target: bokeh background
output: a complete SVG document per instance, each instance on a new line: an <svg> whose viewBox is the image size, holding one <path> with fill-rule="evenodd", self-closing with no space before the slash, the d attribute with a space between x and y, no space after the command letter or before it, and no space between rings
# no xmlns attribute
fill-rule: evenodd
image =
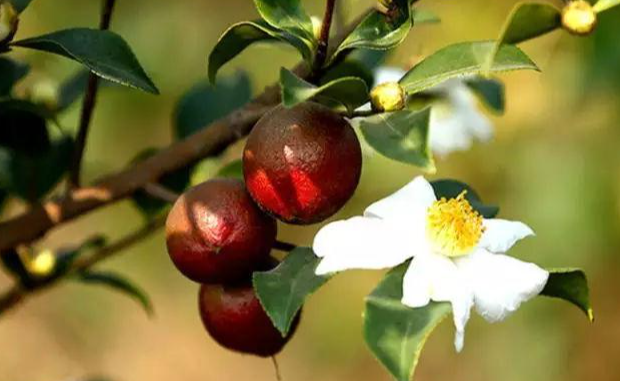
<svg viewBox="0 0 620 381"><path fill-rule="evenodd" d="M500 205L502 217L527 221L538 235L519 244L511 254L550 267L575 266L587 270L597 320L591 325L577 309L563 302L537 298L503 323L490 325L475 316L469 324L464 352L455 355L452 344L453 326L444 322L428 342L417 371L417 380L529 380L566 381L592 379L599 381L620 380L620 300L620 148L620 9L604 13L594 36L577 39L560 30L522 46L541 68L543 73L526 72L503 75L507 88L507 114L493 117L497 131L494 141L438 161L438 177L454 177L473 185L486 201ZM161 232L102 264L101 269L113 269L129 276L151 294L157 313L151 320L130 299L104 289L68 283L30 299L0 320L0 380L56 381L89 379L97 376L116 381L192 381L275 380L271 361L235 354L218 347L203 330L197 311L197 286L183 278L171 265L165 250ZM171 142L171 115L178 97L206 74L206 58L221 32L231 23L257 17L251 0L120 0L114 17L113 29L125 37L163 94L157 97L125 89L105 89L101 94L86 152L85 176L90 179L124 168L140 149L152 146L163 147ZM284 380L390 380L389 376L364 346L361 333L363 299L380 279L383 273L358 271L339 275L309 300L299 332L279 358ZM423 0L418 4L441 15L442 24L416 27L407 40L389 60L390 65L405 66L451 42L494 38L516 0L454 2ZM99 2L79 0L35 0L22 17L18 39L68 27L97 25ZM83 237L99 231L116 238L138 227L144 219L127 200L88 215L53 232L38 246L54 248L80 242ZM362 183L355 197L338 217L359 213L368 203L388 194L409 181L419 171L374 155L365 156ZM253 46L224 69L228 73L246 67L256 92L276 80L279 66L291 66L299 59L291 49L275 46ZM78 65L55 56L22 51L12 56L32 63L35 72L22 86L41 80L61 80L76 72ZM309 245L318 226L300 228L281 226L280 239ZM373 2L349 0L344 8L349 19ZM235 145L219 159L206 165L207 170L239 156L240 145ZM60 120L64 129L75 129L78 104ZM322 14L322 1L304 1L311 13ZM17 213L23 206L12 202L4 216ZM0 276L0 286L9 287L8 277Z"/></svg>

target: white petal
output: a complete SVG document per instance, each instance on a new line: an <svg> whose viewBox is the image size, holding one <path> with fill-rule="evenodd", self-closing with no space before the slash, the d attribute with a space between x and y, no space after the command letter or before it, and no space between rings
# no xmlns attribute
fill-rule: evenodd
<svg viewBox="0 0 620 381"><path fill-rule="evenodd" d="M490 253L484 250L478 250L467 256L456 260L456 264L473 289L475 306L478 313L489 322L501 321L518 309L521 304L539 294L544 287L548 279L549 273L536 265L531 263L524 262L509 256Z"/></svg>
<svg viewBox="0 0 620 381"><path fill-rule="evenodd" d="M380 269L393 267L412 257L415 246L407 235L407 232L394 225L380 219L361 217L354 217L347 220L333 222L323 227L314 238L313 249L317 256L323 258L316 270L317 276L350 269Z"/></svg>
<svg viewBox="0 0 620 381"><path fill-rule="evenodd" d="M446 257L429 253L414 257L405 275L403 282L403 296L402 303L413 308L426 306L430 301L443 302L452 302L453 318L456 330L455 339L455 349L460 352L463 346L464 338L464 330L470 315L470 310L473 304L473 293L467 285L453 261Z"/></svg>
<svg viewBox="0 0 620 381"><path fill-rule="evenodd" d="M518 241L529 236L533 236L534 233L530 227L521 222L498 219L485 219L483 223L485 228L485 230L478 245L479 247L487 250L493 253L505 253Z"/></svg>
<svg viewBox="0 0 620 381"><path fill-rule="evenodd" d="M406 71L396 67L383 66L378 68L374 73L375 81L374 86L388 82L398 82L406 73Z"/></svg>
<svg viewBox="0 0 620 381"><path fill-rule="evenodd" d="M425 220L428 208L436 199L433 188L427 180L422 176L418 176L402 188L387 197L372 204L365 210L364 215L368 217L375 217L383 219L414 223L416 226Z"/></svg>

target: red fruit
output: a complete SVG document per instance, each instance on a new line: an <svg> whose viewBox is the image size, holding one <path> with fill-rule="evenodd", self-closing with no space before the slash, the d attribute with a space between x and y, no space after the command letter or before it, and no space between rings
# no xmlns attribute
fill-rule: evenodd
<svg viewBox="0 0 620 381"><path fill-rule="evenodd" d="M290 339L296 330L299 320L299 313L296 317L289 334L285 337L275 328L260 303L251 284L235 286L211 285L202 285L199 294L199 308L202 321L207 331L220 345L235 351L265 357L273 356L281 351L284 346Z"/></svg>
<svg viewBox="0 0 620 381"><path fill-rule="evenodd" d="M214 179L201 184L189 190L176 201L166 220L166 237L168 252L173 262L180 272L192 280L202 283L225 283L245 279L262 263L268 258L277 233L276 221L264 213L256 206L247 192L242 181L231 179Z"/></svg>
<svg viewBox="0 0 620 381"><path fill-rule="evenodd" d="M249 136L243 155L244 175L248 191L262 209L288 223L301 224L309 224L322 221L334 214L350 199L358 185L361 172L362 159L360 144L354 131L345 119L325 107L315 103L307 102L289 109L280 106L275 108L260 119Z"/></svg>

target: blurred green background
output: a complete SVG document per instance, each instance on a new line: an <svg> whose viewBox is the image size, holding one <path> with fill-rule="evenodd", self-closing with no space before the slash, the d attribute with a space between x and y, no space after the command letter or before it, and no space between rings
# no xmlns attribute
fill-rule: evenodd
<svg viewBox="0 0 620 381"><path fill-rule="evenodd" d="M417 371L417 380L528 380L565 381L591 379L602 381L620 380L617 363L620 353L619 257L620 241L620 9L605 12L593 37L577 39L560 30L522 46L543 71L503 75L507 88L507 113L495 118L496 138L489 144L476 144L472 150L439 160L437 177L453 177L473 185L487 202L501 205L501 217L526 221L538 235L519 244L510 254L549 267L575 266L584 268L589 276L596 320L591 326L578 310L563 302L539 298L530 302L504 323L490 325L475 316L469 324L464 352L457 356L452 345L453 325L444 322L428 342ZM204 332L197 311L197 286L183 278L169 262L161 232L100 266L129 275L149 292L155 304L156 316L150 321L130 299L103 289L69 283L32 298L0 320L0 380L54 381L83 379L99 375L118 381L192 381L275 380L271 361L235 354L218 347ZM172 139L171 116L176 101L192 84L206 76L206 58L221 32L231 23L257 17L251 0L119 0L112 26L127 40L163 94L157 97L130 90L115 88L102 91L87 147L85 177L90 180L122 168L144 147L167 145ZM284 380L390 380L389 376L364 346L361 333L363 298L376 284L383 273L359 271L339 275L309 301L298 333L279 358ZM441 15L442 24L417 27L390 60L390 65L405 66L452 42L494 38L516 0L454 2L423 0L418 4ZM99 0L35 0L22 17L18 39L68 27L97 25ZM142 224L142 216L126 201L88 215L51 233L39 246L55 248L80 241L90 233L104 232L114 239ZM355 197L337 218L359 213L367 203L391 193L419 172L371 153L365 157L362 183ZM224 72L247 68L257 93L277 78L279 66L291 66L299 59L291 49L274 46L254 46L227 66ZM79 70L75 63L51 55L22 51L11 56L33 63L34 73L22 86L44 79L62 80ZM309 245L318 226L303 228L281 226L280 239ZM349 19L373 2L349 0L344 8ZM80 106L76 105L60 120L63 128L74 129ZM304 2L312 14L322 13L322 1ZM223 163L239 156L240 143L224 154ZM12 203L4 217L20 212L21 206ZM9 287L8 277L0 276L0 286Z"/></svg>

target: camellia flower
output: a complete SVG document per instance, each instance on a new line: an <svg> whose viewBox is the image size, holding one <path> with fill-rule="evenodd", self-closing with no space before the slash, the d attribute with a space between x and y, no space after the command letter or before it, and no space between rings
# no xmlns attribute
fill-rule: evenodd
<svg viewBox="0 0 620 381"><path fill-rule="evenodd" d="M440 96L440 99L433 103L429 128L429 135L430 147L435 154L445 156L454 151L463 151L470 148L475 140L486 141L492 138L493 134L492 124L488 117L479 109L475 95L462 79L451 79L427 91L427 93ZM375 86L383 83L399 81L406 73L404 70L392 67L380 67L375 72Z"/></svg>
<svg viewBox="0 0 620 381"><path fill-rule="evenodd" d="M317 276L349 269L376 269L391 268L413 258L404 277L402 303L413 308L426 306L430 301L451 302L456 330L455 345L458 352L463 348L465 326L472 307L488 322L501 321L512 313L524 302L539 294L547 282L549 273L534 264L523 262L503 254L518 241L533 234L532 230L523 223L497 219L486 219L473 209L465 197L465 192L453 199L437 199L430 183L422 177L418 177L397 192L369 206L363 215L327 224L316 235L313 246L314 253L322 259L316 270Z"/></svg>

